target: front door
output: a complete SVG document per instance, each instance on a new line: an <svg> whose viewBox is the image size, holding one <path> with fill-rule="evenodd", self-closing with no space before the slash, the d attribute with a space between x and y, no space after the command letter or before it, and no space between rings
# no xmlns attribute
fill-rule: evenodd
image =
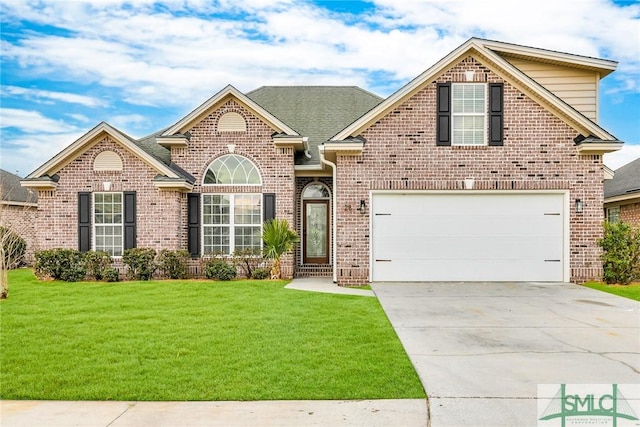
<svg viewBox="0 0 640 427"><path fill-rule="evenodd" d="M303 202L304 218L304 225L303 263L308 264L329 264L329 200L306 200Z"/></svg>

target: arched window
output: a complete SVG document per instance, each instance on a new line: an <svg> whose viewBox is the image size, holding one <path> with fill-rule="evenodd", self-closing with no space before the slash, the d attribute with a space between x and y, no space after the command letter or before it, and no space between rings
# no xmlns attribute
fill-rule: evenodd
<svg viewBox="0 0 640 427"><path fill-rule="evenodd" d="M312 183L307 185L304 190L302 196L305 199L319 199L330 198L330 194L328 188L324 184L320 183Z"/></svg>
<svg viewBox="0 0 640 427"><path fill-rule="evenodd" d="M203 182L204 184L233 185L261 185L261 178L259 172L255 165L248 158L233 154L229 154L220 157L213 161L206 172Z"/></svg>
<svg viewBox="0 0 640 427"><path fill-rule="evenodd" d="M94 160L93 167L93 171L123 171L123 164L121 159L119 155L112 151L104 151L99 153Z"/></svg>

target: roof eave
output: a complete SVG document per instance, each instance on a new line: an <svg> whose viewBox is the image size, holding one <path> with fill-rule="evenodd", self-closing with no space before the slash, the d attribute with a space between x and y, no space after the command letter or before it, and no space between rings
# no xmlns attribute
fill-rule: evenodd
<svg viewBox="0 0 640 427"><path fill-rule="evenodd" d="M634 200L638 200L640 203L640 190L635 192L622 194L614 196L606 197L604 199L604 203L607 204Z"/></svg>
<svg viewBox="0 0 640 427"><path fill-rule="evenodd" d="M26 179L32 179L56 173L71 162L75 158L88 148L87 146L93 142L97 143L98 137L103 133L111 137L118 143L130 151L145 163L159 172L171 178L179 178L179 176L169 169L164 163L152 156L137 145L125 135L107 123L102 121L96 126L64 149L51 159L26 177Z"/></svg>
<svg viewBox="0 0 640 427"><path fill-rule="evenodd" d="M262 120L277 131L285 133L289 135L298 135L297 132L267 111L231 85L227 86L199 106L175 124L162 133L161 137L170 136L179 133L183 133L187 131L191 125L203 117L216 106L230 97L233 97L259 117Z"/></svg>
<svg viewBox="0 0 640 427"><path fill-rule="evenodd" d="M620 150L623 146L623 142L615 140L617 141L590 142L588 143L577 143L578 154L583 155L601 155L612 152Z"/></svg>

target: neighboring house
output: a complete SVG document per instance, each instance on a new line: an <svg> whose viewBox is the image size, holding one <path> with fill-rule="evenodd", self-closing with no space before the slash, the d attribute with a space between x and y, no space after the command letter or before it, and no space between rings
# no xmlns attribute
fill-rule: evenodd
<svg viewBox="0 0 640 427"><path fill-rule="evenodd" d="M639 158L621 167L614 172L613 178L605 181L604 186L604 198L605 219L611 222L623 221L632 224L636 226L640 226L640 158Z"/></svg>
<svg viewBox="0 0 640 427"><path fill-rule="evenodd" d="M27 188L22 187L20 183L21 177L1 169L0 170L0 192L1 196L0 207L0 225L11 229L23 238L27 244L25 256L25 261L30 264L33 260L33 254L36 249L35 229L37 209L37 193Z"/></svg>
<svg viewBox="0 0 640 427"><path fill-rule="evenodd" d="M76 247L81 250L102 249L117 257L128 247L187 248L196 261L199 257L246 248L261 248L261 222L274 217L285 219L301 233L300 249L282 261L284 275L332 275L339 284L360 284L371 281L581 281L601 277L601 264L596 240L602 235L603 169L602 154L620 149L622 143L597 124L599 80L615 70L617 62L472 38L385 100L355 87L263 87L245 94L229 85L175 124L139 141L102 122L24 179L21 184L39 191L38 239L41 247Z"/></svg>

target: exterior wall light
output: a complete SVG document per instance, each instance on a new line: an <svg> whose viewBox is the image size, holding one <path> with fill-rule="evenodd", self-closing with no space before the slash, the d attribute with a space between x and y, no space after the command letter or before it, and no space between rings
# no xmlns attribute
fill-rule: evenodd
<svg viewBox="0 0 640 427"><path fill-rule="evenodd" d="M575 202L575 207L576 213L583 213L583 201L580 199L576 199Z"/></svg>
<svg viewBox="0 0 640 427"><path fill-rule="evenodd" d="M366 204L364 199L362 199L361 198L360 203L358 210L361 214L365 214L366 212Z"/></svg>

